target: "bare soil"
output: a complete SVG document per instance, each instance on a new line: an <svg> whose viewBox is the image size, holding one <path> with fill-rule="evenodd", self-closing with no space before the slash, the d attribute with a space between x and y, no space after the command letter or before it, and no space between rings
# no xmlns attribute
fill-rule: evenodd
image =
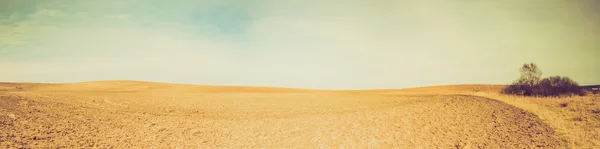
<svg viewBox="0 0 600 149"><path fill-rule="evenodd" d="M0 148L206 148L562 148L564 144L557 136L554 130L535 115L497 100L482 97L463 95L393 94L374 94L358 91L322 91L260 88L196 87L188 85L141 83L110 83L102 83L57 85L30 85L20 88L3 84L4 88L0 90Z"/></svg>

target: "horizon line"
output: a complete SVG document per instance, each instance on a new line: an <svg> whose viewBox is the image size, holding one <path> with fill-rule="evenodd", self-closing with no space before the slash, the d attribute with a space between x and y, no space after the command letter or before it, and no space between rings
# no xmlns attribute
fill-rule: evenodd
<svg viewBox="0 0 600 149"><path fill-rule="evenodd" d="M268 88L292 89L310 90L314 90L335 91L344 91L367 90L391 90L408 89L419 88L430 87L453 86L457 86L480 85L489 85L493 86L500 85L508 85L506 84L442 84L434 85L418 86L399 88L371 88L349 89L326 89L310 88L294 87L276 86L272 86L264 85L266 86L252 85L238 85L216 84L199 84L191 83L169 82L152 81L142 80L92 80L90 81L66 82L12 82L0 81L0 83L33 84L75 84L82 83L105 82L127 82L150 83L170 84L175 85L192 85L201 86L224 87L245 87ZM589 85L580 85L583 86L591 86Z"/></svg>

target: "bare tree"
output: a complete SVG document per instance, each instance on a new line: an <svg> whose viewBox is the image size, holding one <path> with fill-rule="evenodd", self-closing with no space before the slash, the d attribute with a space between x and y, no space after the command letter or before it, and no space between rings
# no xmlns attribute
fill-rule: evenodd
<svg viewBox="0 0 600 149"><path fill-rule="evenodd" d="M541 71L537 65L533 63L526 63L520 68L521 75L513 84L517 85L520 89L521 88L518 94L529 96L533 95L535 91L534 92L535 87L539 82L541 79L542 72Z"/></svg>
<svg viewBox="0 0 600 149"><path fill-rule="evenodd" d="M518 80L528 85L534 85L538 83L541 79L542 72L541 71L537 65L533 63L529 63L527 64L523 64L523 65L520 70L521 74L520 78Z"/></svg>

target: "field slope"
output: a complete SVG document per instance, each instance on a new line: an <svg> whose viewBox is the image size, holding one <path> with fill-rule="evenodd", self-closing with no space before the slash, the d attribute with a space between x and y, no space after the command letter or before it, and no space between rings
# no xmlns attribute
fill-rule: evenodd
<svg viewBox="0 0 600 149"><path fill-rule="evenodd" d="M69 84L41 84L7 83L0 84L0 148L194 148L437 148L562 148L564 144L553 129L535 115L497 100L476 96L436 93L437 88L396 90L334 91L256 87L239 87L205 86L127 81L100 81Z"/></svg>

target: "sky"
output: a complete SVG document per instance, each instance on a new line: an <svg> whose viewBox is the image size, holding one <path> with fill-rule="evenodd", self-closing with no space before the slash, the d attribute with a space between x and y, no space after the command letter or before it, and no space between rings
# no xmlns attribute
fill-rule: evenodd
<svg viewBox="0 0 600 149"><path fill-rule="evenodd" d="M63 83L106 80L132 80L211 85L265 86L323 89L380 89L455 84L508 84L517 78L521 64L532 62L537 63L545 76L561 75L570 77L581 84L600 84L600 4L599 0L507 0L485 1L462 0L255 0L4 0L0 1L0 82L30 82Z"/></svg>

